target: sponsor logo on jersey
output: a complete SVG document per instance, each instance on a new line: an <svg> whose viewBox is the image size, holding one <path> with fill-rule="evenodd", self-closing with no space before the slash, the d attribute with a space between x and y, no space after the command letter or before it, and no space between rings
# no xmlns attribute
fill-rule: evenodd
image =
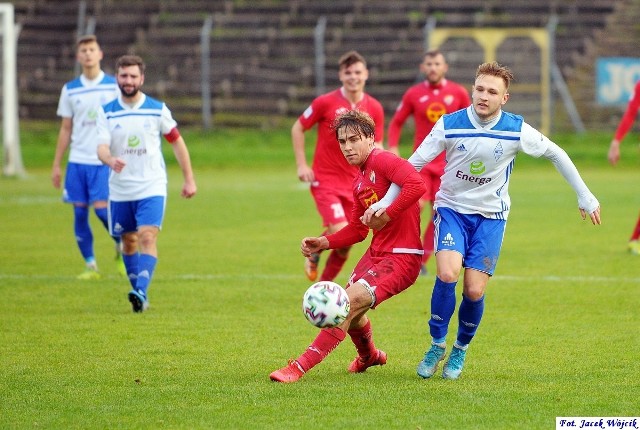
<svg viewBox="0 0 640 430"><path fill-rule="evenodd" d="M372 188L368 187L363 191L370 196L368 197L363 197L363 203L366 208L370 207L372 204L376 203L380 200L379 199L376 192Z"/></svg>
<svg viewBox="0 0 640 430"><path fill-rule="evenodd" d="M479 161L473 161L470 165L470 174L467 174L460 170L456 171L456 178L457 178L480 185L491 182L491 177L483 177L479 176L486 172L486 167L483 162L478 160Z"/></svg>

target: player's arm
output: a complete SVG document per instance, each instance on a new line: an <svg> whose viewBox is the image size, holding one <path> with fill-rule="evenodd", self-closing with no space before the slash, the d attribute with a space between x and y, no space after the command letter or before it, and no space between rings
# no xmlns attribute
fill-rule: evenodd
<svg viewBox="0 0 640 430"><path fill-rule="evenodd" d="M174 154L182 172L184 182L182 187L181 196L187 198L193 197L197 193L197 188L194 177L189 152L185 142L183 138L180 134L177 128L173 128L170 133L163 135L172 146Z"/></svg>
<svg viewBox="0 0 640 430"><path fill-rule="evenodd" d="M418 171L419 171L427 164L434 159L445 149L444 142L444 131L443 118L441 117L436 123L431 131L425 138L418 148L414 152L407 161ZM364 223L368 222L374 216L379 216L384 213L385 209L395 200L400 193L400 185L393 183L383 198L379 202L375 203L368 208L364 215Z"/></svg>
<svg viewBox="0 0 640 430"><path fill-rule="evenodd" d="M612 140L610 146L608 153L608 160L613 165L617 164L620 158L620 144L632 126L640 108L640 81L638 81L634 89L634 93L620 122Z"/></svg>
<svg viewBox="0 0 640 430"><path fill-rule="evenodd" d="M304 133L305 131L303 125L298 118L292 127L291 132L292 143L297 170L297 175L300 181L305 182L314 182L314 172L307 163L305 148L305 137Z"/></svg>
<svg viewBox="0 0 640 430"><path fill-rule="evenodd" d="M52 183L55 188L60 188L61 184L61 165L63 157L70 144L70 141L72 129L72 117L63 117L58 135L52 168L52 172L51 177Z"/></svg>
<svg viewBox="0 0 640 430"><path fill-rule="evenodd" d="M402 128L406 120L412 112L411 111L409 103L405 102L406 94L400 104L397 108L388 126L388 138L387 142L389 151L399 156L399 144Z"/></svg>
<svg viewBox="0 0 640 430"><path fill-rule="evenodd" d="M549 147L542 156L550 160L565 179L571 186L577 194L578 201L578 205L582 218L585 219L588 213L594 225L601 224L600 213L600 206L598 201L584 182L573 162L564 150L554 143L550 142Z"/></svg>

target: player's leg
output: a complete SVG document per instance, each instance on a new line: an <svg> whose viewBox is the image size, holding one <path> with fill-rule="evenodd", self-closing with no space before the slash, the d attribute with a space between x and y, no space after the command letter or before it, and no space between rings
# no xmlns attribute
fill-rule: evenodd
<svg viewBox="0 0 640 430"><path fill-rule="evenodd" d="M421 272L422 276L427 274L427 264L431 256L434 252L434 225L432 209L435 198L435 195L439 188L440 184L440 174L437 173L428 169L422 169L421 174L423 180L427 186L427 189L420 201L423 214L429 215L426 218L428 221L424 229L423 242L424 255L423 255Z"/></svg>
<svg viewBox="0 0 640 430"><path fill-rule="evenodd" d="M354 318L359 319L371 307L371 296L362 284L357 283L347 288L350 304L350 308L349 315L345 321L337 327L322 329L317 336L305 351L296 359L290 361L288 365L271 373L269 378L274 381L287 383L299 380L305 373L318 364L344 340L346 336L346 331Z"/></svg>
<svg viewBox="0 0 640 430"><path fill-rule="evenodd" d="M446 338L450 321L455 311L456 300L455 289L461 270L466 243L466 233L459 214L445 208L441 208L435 214L435 236L438 240L436 244L436 265L437 271L431 298L431 316L428 322L431 338L429 349L425 353L422 361L418 364L417 373L421 378L429 378L435 374L439 364L444 358L446 350Z"/></svg>
<svg viewBox="0 0 640 430"><path fill-rule="evenodd" d="M635 255L640 255L640 216L639 216L636 224L629 241L628 247L630 252Z"/></svg>
<svg viewBox="0 0 640 430"><path fill-rule="evenodd" d="M123 202L109 201L109 207L108 211L109 217L109 233L113 236L119 236L121 239L124 264L127 278L133 290L135 290L137 280L139 260L137 228L135 216L137 201L125 201Z"/></svg>
<svg viewBox="0 0 640 430"><path fill-rule="evenodd" d="M65 178L65 182L63 196L63 200L68 203L72 203L74 210L74 231L76 242L85 263L85 269L83 273L78 276L78 279L88 280L100 278L93 248L93 237L89 221L89 195L87 189L87 185L86 166L75 163L68 163Z"/></svg>
<svg viewBox="0 0 640 430"><path fill-rule="evenodd" d="M137 201L137 205L135 213L135 220L137 227L137 236L139 253L138 260L138 269L135 286L130 292L128 296L133 308L134 312L141 312L147 309L149 305L148 296L148 291L157 263L158 256L157 245L157 238L164 218L165 204L166 199L162 196L155 196Z"/></svg>
<svg viewBox="0 0 640 430"><path fill-rule="evenodd" d="M357 280L357 284L363 285L370 295L370 307L374 308L413 285L418 277L421 258L420 254L394 254L386 253L375 256L369 249L359 262L350 277L350 284ZM373 339L373 334L370 321L364 314L361 318L352 320L347 332L356 348L357 355L348 368L349 372L356 373L364 372L368 367L387 364L387 354L375 346Z"/></svg>
<svg viewBox="0 0 640 430"><path fill-rule="evenodd" d="M108 166L104 165L92 166L87 179L90 205L93 205L95 214L102 223L106 230L109 231L108 222L108 185L110 170ZM126 268L125 270L122 254L122 246L120 236L111 236L115 244L115 257L118 273L123 276L126 276Z"/></svg>
<svg viewBox="0 0 640 430"><path fill-rule="evenodd" d="M451 353L443 369L443 377L447 379L457 379L461 374L465 361L467 349L471 341L474 337L480 324L484 311L484 299L486 287L489 279L493 274L497 263L504 235L506 224L505 220L493 220L484 218L478 215L473 215L477 220L476 227L469 239L468 248L465 258L465 268L463 296L458 313L458 328L457 337Z"/></svg>

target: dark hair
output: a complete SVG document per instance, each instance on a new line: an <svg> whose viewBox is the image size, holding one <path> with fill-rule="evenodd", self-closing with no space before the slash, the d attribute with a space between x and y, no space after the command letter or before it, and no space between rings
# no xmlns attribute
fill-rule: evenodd
<svg viewBox="0 0 640 430"><path fill-rule="evenodd" d="M138 66L142 75L144 75L146 66L143 60L140 56L134 55L123 55L118 58L116 62L116 71L120 69L121 67Z"/></svg>
<svg viewBox="0 0 640 430"><path fill-rule="evenodd" d="M338 63L340 69L349 67L354 64L359 62L363 63L366 68L367 64L365 58L355 50L351 50L353 51L349 51L341 56Z"/></svg>
<svg viewBox="0 0 640 430"><path fill-rule="evenodd" d="M435 48L436 49L431 49L424 52L423 59L424 57L428 57L432 58L435 57L439 55L442 55L444 59L444 55L439 49Z"/></svg>
<svg viewBox="0 0 640 430"><path fill-rule="evenodd" d="M335 132L336 138L338 138L338 129L345 128L367 138L370 137L375 139L375 123L369 114L356 109L345 112L336 117L331 125L331 129Z"/></svg>
<svg viewBox="0 0 640 430"><path fill-rule="evenodd" d="M80 47L82 45L94 42L99 45L96 35L91 34L87 34L79 37L76 42L76 48Z"/></svg>
<svg viewBox="0 0 640 430"><path fill-rule="evenodd" d="M502 79L505 85L505 88L508 89L511 82L514 78L512 71L509 68L494 61L495 62L487 62L480 65L477 70L476 75L476 80L480 75L485 75L494 76Z"/></svg>

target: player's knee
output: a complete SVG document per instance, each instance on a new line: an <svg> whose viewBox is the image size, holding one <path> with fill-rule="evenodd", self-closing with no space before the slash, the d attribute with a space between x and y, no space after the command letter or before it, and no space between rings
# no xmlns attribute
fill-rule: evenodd
<svg viewBox="0 0 640 430"><path fill-rule="evenodd" d="M448 283L456 283L458 280L460 272L459 270L450 269L448 268L443 268L445 269L438 268L437 273L438 278L443 282Z"/></svg>

